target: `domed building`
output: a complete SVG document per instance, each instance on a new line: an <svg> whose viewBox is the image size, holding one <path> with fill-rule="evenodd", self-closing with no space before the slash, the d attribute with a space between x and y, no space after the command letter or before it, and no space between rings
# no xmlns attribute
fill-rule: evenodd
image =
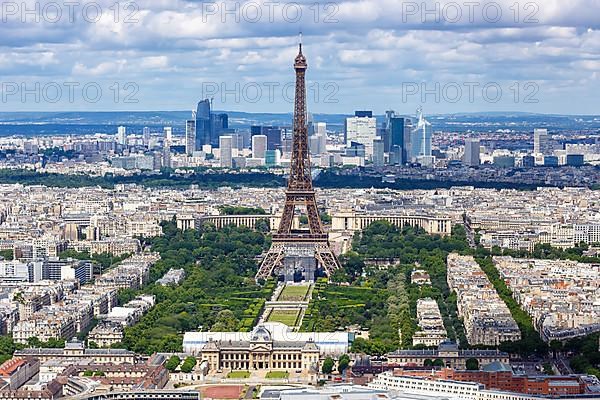
<svg viewBox="0 0 600 400"><path fill-rule="evenodd" d="M305 372L317 371L320 367L320 359L328 355L337 356L348 352L349 344L349 334L345 332L293 332L287 325L276 322L258 324L251 332L188 332L184 335L183 348L186 353L194 354L209 364L209 369L214 371L223 369L242 370L301 370Z"/></svg>

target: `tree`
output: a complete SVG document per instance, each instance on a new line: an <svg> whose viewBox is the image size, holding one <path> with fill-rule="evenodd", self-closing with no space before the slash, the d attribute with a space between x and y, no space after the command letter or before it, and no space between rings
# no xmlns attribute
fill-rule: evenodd
<svg viewBox="0 0 600 400"><path fill-rule="evenodd" d="M349 276L344 269L337 269L331 274L330 278L331 282L336 283L343 283L351 281Z"/></svg>
<svg viewBox="0 0 600 400"><path fill-rule="evenodd" d="M431 359L427 358L426 360L425 358L423 365L427 367L429 367L433 366L433 361Z"/></svg>
<svg viewBox="0 0 600 400"><path fill-rule="evenodd" d="M0 363L1 363L11 358L15 350L22 349L24 345L15 343L11 336L0 336Z"/></svg>
<svg viewBox="0 0 600 400"><path fill-rule="evenodd" d="M13 258L13 251L12 249L9 249L5 250L1 250L0 253L0 257L4 258L6 260L12 260Z"/></svg>
<svg viewBox="0 0 600 400"><path fill-rule="evenodd" d="M332 218L329 214L325 213L321 213L320 216L320 218L323 224L331 224Z"/></svg>
<svg viewBox="0 0 600 400"><path fill-rule="evenodd" d="M29 347L36 348L41 348L43 344L40 339L36 338L38 337L32 336L34 337L29 337L27 340L27 344Z"/></svg>
<svg viewBox="0 0 600 400"><path fill-rule="evenodd" d="M217 315L215 324L212 327L212 331L219 332L228 332L237 330L237 327L239 322L234 313L230 310L221 310Z"/></svg>
<svg viewBox="0 0 600 400"><path fill-rule="evenodd" d="M558 352L559 352L563 349L563 345L561 341L556 340L552 340L551 342L550 340L549 346L553 353L553 357L556 358Z"/></svg>
<svg viewBox="0 0 600 400"><path fill-rule="evenodd" d="M479 370L479 363L477 359L475 358L470 358L466 360L466 369L469 370Z"/></svg>
<svg viewBox="0 0 600 400"><path fill-rule="evenodd" d="M50 338L47 342L42 343L42 347L51 348L64 348L65 344L65 340L63 339Z"/></svg>
<svg viewBox="0 0 600 400"><path fill-rule="evenodd" d="M552 366L550 363L545 363L542 365L544 374L549 375L553 375L555 374Z"/></svg>
<svg viewBox="0 0 600 400"><path fill-rule="evenodd" d="M338 360L338 368L337 368L340 373L344 373L342 372L349 366L350 358L347 354L343 354Z"/></svg>
<svg viewBox="0 0 600 400"><path fill-rule="evenodd" d="M188 356L183 363L180 368L182 372L187 373L191 373L195 366L197 361L196 358L192 356Z"/></svg>
<svg viewBox="0 0 600 400"><path fill-rule="evenodd" d="M351 351L353 353L370 353L370 349L369 342L363 338L361 337L356 337L352 344Z"/></svg>
<svg viewBox="0 0 600 400"><path fill-rule="evenodd" d="M444 361L438 358L433 361L432 366L439 367L444 367Z"/></svg>
<svg viewBox="0 0 600 400"><path fill-rule="evenodd" d="M270 231L270 227L268 219L264 218L260 218L262 219L258 219L255 224L255 229L260 232L267 233Z"/></svg>
<svg viewBox="0 0 600 400"><path fill-rule="evenodd" d="M165 364L165 368L171 372L174 372L181 362L181 360L178 356L174 355L169 358L169 359Z"/></svg>
<svg viewBox="0 0 600 400"><path fill-rule="evenodd" d="M333 370L335 364L333 359L331 357L327 357L323 362L322 367L322 372L325 374L330 374Z"/></svg>
<svg viewBox="0 0 600 400"><path fill-rule="evenodd" d="M341 262L347 274L354 279L360 276L364 272L365 264L363 258L356 252L351 251L341 256Z"/></svg>
<svg viewBox="0 0 600 400"><path fill-rule="evenodd" d="M222 216L223 215L266 215L266 211L262 208L258 207L256 208L237 206L222 206L218 208Z"/></svg>

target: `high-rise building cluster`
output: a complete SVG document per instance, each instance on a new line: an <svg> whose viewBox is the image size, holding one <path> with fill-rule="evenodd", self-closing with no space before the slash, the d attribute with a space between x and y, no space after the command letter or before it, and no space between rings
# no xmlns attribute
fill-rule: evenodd
<svg viewBox="0 0 600 400"><path fill-rule="evenodd" d="M409 179L466 182L505 183L535 185L588 185L600 176L592 166L600 163L600 145L592 134L577 135L572 132L552 131L548 128L535 128L528 132L499 129L495 131L450 131L437 128L433 135L434 125L444 118L437 116L429 122L420 108L415 116L400 115L390 110L380 117L368 110L355 111L353 116L324 117L328 122L319 121L311 113L306 114L311 166L315 168L346 167L368 167L360 173L372 174L383 179ZM210 99L204 99L197 104L190 117L179 123L171 121L164 126L142 127L118 126L116 134L99 134L76 136L43 136L32 138L12 137L0 138L0 151L7 151L6 158L0 157L0 167L15 168L34 168L42 172L102 175L110 174L127 175L141 172L201 167L248 170L259 168L287 169L290 164L292 148L292 127L282 119L277 124L261 123L261 116L254 121L236 118L230 121L228 114L213 111Z"/></svg>
<svg viewBox="0 0 600 400"><path fill-rule="evenodd" d="M198 103L190 119L185 121L185 133L182 139L176 139L171 128L166 126L163 135L153 143L160 146L160 154L154 156L148 151L154 147L149 130L144 128L142 144L147 151L135 151L137 141L135 137L127 134L125 126L119 128L116 142L122 151L130 149L112 160L112 164L122 169L155 169L166 167L208 166L226 168L285 167L289 165L292 148L292 126L254 125L247 128L230 129L228 114L213 112L210 99L204 99ZM416 118L396 115L395 111L387 111L385 119L379 124L376 116L369 110L356 111L353 116L345 118L342 130L329 130L326 122L315 121L311 114L307 114L307 125L311 163L314 167L353 166L419 165L433 168L437 164L432 145L433 127L419 108ZM176 146L182 146L183 150L177 150Z"/></svg>
<svg viewBox="0 0 600 400"><path fill-rule="evenodd" d="M398 115L393 111L387 111L385 119L381 127L378 127L377 122L371 111L356 111L353 117L345 118L345 141L347 149L345 156L359 158L363 160L349 159L343 164L357 163L362 166L366 162L370 162L377 167L385 165L401 165L415 163L426 166L433 166L436 160L432 155L432 125L424 117L423 112L419 108L414 124L412 118ZM359 154L356 149L361 149Z"/></svg>

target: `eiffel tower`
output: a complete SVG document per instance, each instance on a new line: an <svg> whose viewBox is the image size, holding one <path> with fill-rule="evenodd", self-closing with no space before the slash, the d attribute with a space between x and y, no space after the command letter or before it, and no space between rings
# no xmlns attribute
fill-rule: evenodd
<svg viewBox="0 0 600 400"><path fill-rule="evenodd" d="M327 234L323 228L317 206L312 180L310 165L308 140L305 77L307 66L306 58L302 53L302 42L299 46L299 54L295 57L294 67L296 75L295 97L293 131L293 143L291 161L290 174L286 191L286 200L279 227L272 239L272 245L262 262L255 279L266 279L274 273L283 270L285 258L300 259L314 259L329 277L335 269L340 268L340 264L330 247ZM308 229L294 229L292 225L297 206L305 207L308 220Z"/></svg>

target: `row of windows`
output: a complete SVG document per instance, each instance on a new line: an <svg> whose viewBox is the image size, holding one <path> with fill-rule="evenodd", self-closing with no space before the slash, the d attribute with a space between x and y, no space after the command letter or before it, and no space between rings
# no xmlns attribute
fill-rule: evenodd
<svg viewBox="0 0 600 400"><path fill-rule="evenodd" d="M272 360L293 361L298 361L302 359L302 355L296 353L292 354L284 353L283 354L279 353L275 353L271 355ZM249 353L222 353L220 357L224 360L248 360L250 355ZM270 355L264 354L254 358L259 358L268 359Z"/></svg>

